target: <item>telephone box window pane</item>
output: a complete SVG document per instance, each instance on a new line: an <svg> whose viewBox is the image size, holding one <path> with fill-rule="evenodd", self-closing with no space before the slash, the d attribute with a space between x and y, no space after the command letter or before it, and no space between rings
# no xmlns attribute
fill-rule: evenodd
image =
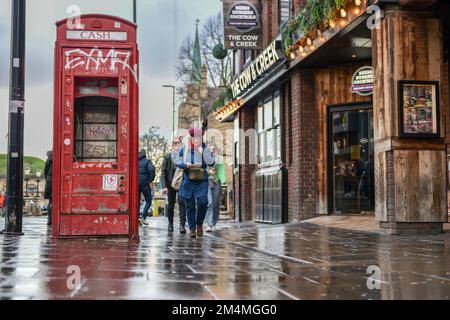
<svg viewBox="0 0 450 320"><path fill-rule="evenodd" d="M83 124L83 136L85 140L102 141L106 141L117 140L117 124Z"/></svg>
<svg viewBox="0 0 450 320"><path fill-rule="evenodd" d="M85 110L84 115L84 123L117 123L117 113L113 112L111 112L111 107L107 106L96 106L89 110Z"/></svg>
<svg viewBox="0 0 450 320"><path fill-rule="evenodd" d="M90 141L86 142L86 140L83 144L83 158L111 159L115 159L117 155L117 142L110 142L104 141L98 142Z"/></svg>
<svg viewBox="0 0 450 320"><path fill-rule="evenodd" d="M94 97L87 97L77 98L75 104L75 115L76 121L75 128L75 135L76 139L74 160L80 162L117 162L118 134L118 102L116 98L92 96Z"/></svg>

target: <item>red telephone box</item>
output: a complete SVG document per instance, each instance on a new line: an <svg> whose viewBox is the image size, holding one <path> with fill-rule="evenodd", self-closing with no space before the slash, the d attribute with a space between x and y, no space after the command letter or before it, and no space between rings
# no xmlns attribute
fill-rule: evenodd
<svg viewBox="0 0 450 320"><path fill-rule="evenodd" d="M138 50L136 42L136 25L121 18L105 15L81 15L78 25L67 19L58 22L55 56L53 180L53 235L59 237L88 236L138 236L138 138Z"/></svg>

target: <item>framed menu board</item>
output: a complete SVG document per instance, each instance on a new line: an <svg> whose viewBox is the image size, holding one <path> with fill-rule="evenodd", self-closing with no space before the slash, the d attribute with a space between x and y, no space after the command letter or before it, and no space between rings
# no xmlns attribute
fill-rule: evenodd
<svg viewBox="0 0 450 320"><path fill-rule="evenodd" d="M439 94L439 82L433 81L399 81L398 85L399 101L399 121L400 137L432 138L436 138L440 136Z"/></svg>

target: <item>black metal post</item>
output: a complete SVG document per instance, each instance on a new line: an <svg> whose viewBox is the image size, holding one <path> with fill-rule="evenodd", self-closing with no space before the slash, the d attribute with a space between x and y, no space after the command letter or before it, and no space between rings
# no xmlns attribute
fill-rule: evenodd
<svg viewBox="0 0 450 320"><path fill-rule="evenodd" d="M24 122L25 86L25 34L26 0L12 0L12 19L10 82L9 120L8 143L7 176L6 218L4 234L18 235L22 235L23 188L23 156Z"/></svg>
<svg viewBox="0 0 450 320"><path fill-rule="evenodd" d="M133 0L133 21L136 25L137 23L137 0Z"/></svg>
<svg viewBox="0 0 450 320"><path fill-rule="evenodd" d="M29 179L26 175L25 180L26 184L25 189L25 197L28 197L28 185Z"/></svg>

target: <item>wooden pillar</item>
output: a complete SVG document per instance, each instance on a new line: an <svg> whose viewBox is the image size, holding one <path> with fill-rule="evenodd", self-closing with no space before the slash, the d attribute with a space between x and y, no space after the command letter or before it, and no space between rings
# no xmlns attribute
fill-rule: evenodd
<svg viewBox="0 0 450 320"><path fill-rule="evenodd" d="M442 233L442 223L447 222L446 163L444 113L442 99L440 99L440 108L441 138L430 139L400 138L398 114L398 80L415 80L438 81L442 85L443 63L441 21L429 13L421 13L402 11L398 6L386 6L385 17L381 23L380 29L373 30L374 104L375 152L375 169L376 217L387 234Z"/></svg>

